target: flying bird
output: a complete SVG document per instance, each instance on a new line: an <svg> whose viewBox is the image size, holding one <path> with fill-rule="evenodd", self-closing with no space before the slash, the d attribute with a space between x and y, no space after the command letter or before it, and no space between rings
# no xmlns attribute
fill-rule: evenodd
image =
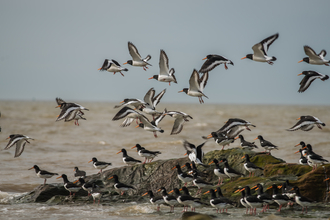
<svg viewBox="0 0 330 220"><path fill-rule="evenodd" d="M310 47L306 45L304 47L305 54L309 57L305 57L297 63L303 62L303 61L310 64L319 65L324 65L329 66L330 61L329 60L325 60L324 58L326 55L327 54L325 50L324 49L318 54Z"/></svg>
<svg viewBox="0 0 330 220"><path fill-rule="evenodd" d="M208 72L212 70L217 66L221 64L224 64L225 69L228 69L227 64L230 64L234 66L234 63L230 60L223 56L218 55L214 54L209 54L211 55L207 55L204 59L203 57L203 60L207 59L206 60L199 71L201 73L203 73Z"/></svg>
<svg viewBox="0 0 330 220"><path fill-rule="evenodd" d="M137 49L133 44L134 43L128 42L128 46L129 52L132 58L132 60L128 60L124 65L127 64L129 64L133 66L142 66L144 70L148 69L147 65L153 66L146 61L148 61L152 58L151 57L149 54L146 58L142 59L140 54L139 53Z"/></svg>
<svg viewBox="0 0 330 220"><path fill-rule="evenodd" d="M171 133L172 136L174 134L178 134L182 131L184 123L189 121L188 118L193 119L191 116L183 112L177 111L167 111L167 109L165 115L168 115L174 118L175 118L174 124Z"/></svg>
<svg viewBox="0 0 330 220"><path fill-rule="evenodd" d="M162 91L156 96L155 95L155 90L156 89L152 88L145 94L144 98L144 102L147 103L142 110L144 112L153 116L153 118L154 120L156 115L161 115L162 113L157 111L156 108L156 107L165 93L166 91L166 89L165 89Z"/></svg>
<svg viewBox="0 0 330 220"><path fill-rule="evenodd" d="M117 108L129 105L134 107L135 109L133 110L137 109L141 109L139 108L146 106L144 105L148 104L143 101L138 99L132 98L127 98L120 102L121 105L117 105L113 108Z"/></svg>
<svg viewBox="0 0 330 220"><path fill-rule="evenodd" d="M88 109L78 104L74 103L68 103L64 101L60 98L56 98L56 101L58 105L56 108L58 107L63 110L61 110L60 114L56 120L57 121L59 121L65 119L70 121L74 119L75 119L77 115L74 114L70 116L71 112L77 110L85 110L89 111ZM82 114L78 112L75 113L78 114L78 117L82 116ZM72 117L72 119L70 120L69 119ZM79 119L81 119L80 117Z"/></svg>
<svg viewBox="0 0 330 220"><path fill-rule="evenodd" d="M314 116L306 115L308 116L302 116L296 120L299 120L294 126L289 129L286 130L290 131L294 131L300 129L304 131L310 131L314 126L315 125L320 129L322 129L321 125L324 126L325 126L325 123L324 123Z"/></svg>
<svg viewBox="0 0 330 220"><path fill-rule="evenodd" d="M79 124L78 120L82 119L85 120L87 119L83 117L84 113L79 109L78 109L71 111L65 118L65 122L66 122L70 121L75 120L75 125L79 126Z"/></svg>
<svg viewBox="0 0 330 220"><path fill-rule="evenodd" d="M311 71L312 70L308 71L304 71L301 73L297 75L304 75L304 77L301 81L300 83L300 87L298 91L299 92L301 93L307 90L313 81L318 78L324 81L328 79L329 79L329 77L328 75L324 75L315 71Z"/></svg>
<svg viewBox="0 0 330 220"><path fill-rule="evenodd" d="M199 99L200 104L204 103L203 99L202 98L203 96L207 98L208 98L203 92L203 90L205 87L207 83L208 77L208 72L206 72L201 76L203 77L199 78L199 75L196 69L194 69L191 76L189 80L189 88L190 89L186 88L178 92L185 92L187 95L195 97L198 97Z"/></svg>
<svg viewBox="0 0 330 220"><path fill-rule="evenodd" d="M97 70L104 71L113 72L115 74L117 72L118 72L123 76L125 75L120 71L128 71L128 69L126 68L121 67L121 65L116 61L112 59L112 60L105 59L105 60L101 68L100 68Z"/></svg>
<svg viewBox="0 0 330 220"><path fill-rule="evenodd" d="M162 82L168 82L170 86L171 81L172 82L177 83L177 81L174 75L175 71L172 67L169 71L169 63L168 65L169 60L164 50L161 50L160 53L159 67L160 69L159 75L153 75L155 76L148 78L151 79L155 79Z"/></svg>
<svg viewBox="0 0 330 220"><path fill-rule="evenodd" d="M20 134L12 134L6 139L10 139L7 145L4 149L5 150L9 149L10 148L15 144L16 144L15 156L13 157L18 157L23 153L24 149L26 143L31 143L27 140L29 139L34 140L34 139L24 135Z"/></svg>
<svg viewBox="0 0 330 220"><path fill-rule="evenodd" d="M274 63L271 61L276 61L276 57L273 56L271 57L267 55L267 50L268 52L269 47L279 36L279 34L277 33L263 40L259 43L255 44L252 48L254 53L252 54L248 54L244 57L240 59L244 59L247 58L249 59L260 62L267 62L267 63L272 65Z"/></svg>
<svg viewBox="0 0 330 220"><path fill-rule="evenodd" d="M125 106L113 117L112 121L115 121L120 119L125 118L125 119L120 126L122 127L126 127L130 125L134 120L135 118L136 120L141 116L143 116L144 115L140 113L126 106ZM138 121L137 122L138 124Z"/></svg>

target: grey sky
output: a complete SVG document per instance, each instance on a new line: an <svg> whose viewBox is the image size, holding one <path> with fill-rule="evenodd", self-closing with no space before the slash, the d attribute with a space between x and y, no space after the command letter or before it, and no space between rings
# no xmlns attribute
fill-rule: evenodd
<svg viewBox="0 0 330 220"><path fill-rule="evenodd" d="M121 101L125 98L142 98L151 87L155 88L157 93L167 87L167 92L164 96L162 102L183 102L198 103L198 99L177 92L188 86L188 80L194 68L198 70L204 62L202 58L209 54L217 54L225 56L234 62L234 66L229 65L226 71L222 65L211 71L209 81L204 92L210 99L204 99L205 103L244 103L277 104L330 104L330 80L324 82L317 79L305 93L298 93L299 83L303 76L296 76L304 70L311 70L330 75L330 67L298 63L305 55L302 47L309 44L318 54L322 48L330 52L329 36L330 1L168 1L33 1L7 1L0 1L0 25L1 29L0 40L0 100L55 100L56 96L68 101ZM128 40L134 43L143 58L149 53L153 58L149 61L153 66L146 72L142 68L125 65L129 70L123 78L119 73L98 72L105 58L117 60L121 64L131 59L127 46ZM278 57L273 66L266 63L261 63L241 58L252 51L251 47L265 38L278 32L280 36L270 47L268 55ZM169 84L147 79L160 71L158 66L160 49L164 49L168 56L170 68L175 68L178 84ZM330 59L329 53L325 58Z"/></svg>

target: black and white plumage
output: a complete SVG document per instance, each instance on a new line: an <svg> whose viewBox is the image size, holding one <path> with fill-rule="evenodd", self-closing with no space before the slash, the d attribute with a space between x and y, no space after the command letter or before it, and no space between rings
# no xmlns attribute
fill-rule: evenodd
<svg viewBox="0 0 330 220"><path fill-rule="evenodd" d="M161 204L165 204L165 202L163 196L154 196L153 192L150 189L149 191L143 194L142 196L149 195L150 199L150 201L149 199L150 203L157 206L157 211L160 211L160 206Z"/></svg>
<svg viewBox="0 0 330 220"><path fill-rule="evenodd" d="M116 108L123 107L128 105L132 106L136 109L141 109L139 108L146 106L144 105L148 104L143 101L138 99L132 98L127 98L120 102L121 104L122 105L117 105L113 107Z"/></svg>
<svg viewBox="0 0 330 220"><path fill-rule="evenodd" d="M203 96L207 98L208 98L203 92L208 80L208 72L205 72L200 78L196 69L194 69L189 80L189 88L185 88L178 92L184 92L188 95L194 97L198 97L199 99L200 104L204 103L203 99L202 98Z"/></svg>
<svg viewBox="0 0 330 220"><path fill-rule="evenodd" d="M219 166L219 161L217 159L213 159L208 165L211 165L213 163L217 166L214 169L214 174L219 177L219 180L217 185L218 185L222 184L223 180L223 179L229 177L224 173L224 169Z"/></svg>
<svg viewBox="0 0 330 220"><path fill-rule="evenodd" d="M103 168L104 169L110 165L113 165L110 163L96 160L98 159L94 157L93 156L92 160L91 160L87 163L93 162L93 164L94 168L99 169L101 170L97 173L102 173Z"/></svg>
<svg viewBox="0 0 330 220"><path fill-rule="evenodd" d="M299 120L294 126L289 129L286 130L290 131L294 131L300 129L304 131L310 131L314 126L315 125L320 129L322 129L321 125L324 126L326 125L316 117L314 116L308 115L306 116L302 116L296 120Z"/></svg>
<svg viewBox="0 0 330 220"><path fill-rule="evenodd" d="M74 170L74 176L78 178L84 178L86 176L86 172L82 170L81 169L80 171L78 167L75 167Z"/></svg>
<svg viewBox="0 0 330 220"><path fill-rule="evenodd" d="M224 163L224 172L230 179L231 180L233 178L243 176L245 175L237 171L230 167L228 162L227 159L223 159L218 163Z"/></svg>
<svg viewBox="0 0 330 220"><path fill-rule="evenodd" d="M83 117L84 113L79 109L76 109L70 112L69 113L65 118L65 122L69 122L70 121L75 120L75 125L79 126L79 122L78 122L80 119L85 120L87 119Z"/></svg>
<svg viewBox="0 0 330 220"><path fill-rule="evenodd" d="M321 156L317 154L312 151L312 148L310 144L308 144L306 145L307 151L304 156L306 156L306 157L308 161L312 166L314 171L316 169L318 164L322 164L330 162L329 161L325 159Z"/></svg>
<svg viewBox="0 0 330 220"><path fill-rule="evenodd" d="M130 149L132 149L136 147L137 149L138 155L145 158L145 162L144 160L143 164L147 162L151 162L156 156L159 156L157 155L162 153L159 151L150 151L146 149L139 144L137 144Z"/></svg>
<svg viewBox="0 0 330 220"><path fill-rule="evenodd" d="M120 149L122 150L120 151L116 154L122 153L123 157L123 162L127 165L133 165L137 163L142 163L142 161L135 159L132 157L128 156L127 151L123 148L124 149Z"/></svg>
<svg viewBox="0 0 330 220"><path fill-rule="evenodd" d="M270 142L270 141L265 140L261 135L257 135L259 136L256 138L255 137L255 141L257 139L259 139L260 141L261 148L262 146L265 150L264 152L268 151L266 150L270 151L268 153L269 156L271 150L276 149L278 150L278 147Z"/></svg>
<svg viewBox="0 0 330 220"><path fill-rule="evenodd" d="M278 188L276 184L275 184L271 185L271 186L267 188L267 190L272 188L273 189L273 193L272 197L275 202L279 205L279 209L276 211L280 212L283 205L288 203L290 199L289 198L289 197L278 192Z"/></svg>
<svg viewBox="0 0 330 220"><path fill-rule="evenodd" d="M190 160L191 161L196 163L197 164L202 164L203 166L203 158L204 154L202 150L202 148L206 142L203 143L197 146L197 147L193 144L185 140L183 143L183 147L186 149L188 156Z"/></svg>
<svg viewBox="0 0 330 220"><path fill-rule="evenodd" d="M190 202L189 206L191 207L191 211L194 212L196 207L201 207L199 206L205 205L201 200L200 198L192 197L189 192L188 188L184 187L182 187L183 195L184 196L190 197L191 202ZM180 198L181 202L183 199L184 198ZM186 210L187 212L187 209Z"/></svg>
<svg viewBox="0 0 330 220"><path fill-rule="evenodd" d="M209 188L213 186L213 184L205 181L197 176L197 173L194 173L193 176L194 177L193 180L193 184L198 187L198 189L196 193L196 195L200 194L203 188Z"/></svg>
<svg viewBox="0 0 330 220"><path fill-rule="evenodd" d="M271 61L275 61L277 60L276 57L272 56L273 57L268 56L267 54L269 47L279 36L279 34L277 33L263 40L259 43L255 44L252 48L253 50L253 54L248 54L244 57L242 59L248 58L249 59L259 62L267 62L267 63L272 65L274 63Z"/></svg>
<svg viewBox="0 0 330 220"><path fill-rule="evenodd" d="M60 98L56 98L56 103L57 101L58 105L56 108L58 107L62 110L61 111L59 115L56 120L56 121L60 121L61 120L66 119L66 121L70 121L76 118L76 116L73 112L73 116L72 113L71 115L72 111L85 110L89 111L88 109L84 107L79 104L73 103L68 103L64 101L64 100ZM81 113L77 112L75 113L78 114L82 115Z"/></svg>
<svg viewBox="0 0 330 220"><path fill-rule="evenodd" d="M306 57L299 61L298 63L303 62L303 61L310 64L319 65L324 65L329 66L330 60L328 60L324 59L327 53L324 49L318 54L310 47L306 45L304 46L304 50L305 54L309 57Z"/></svg>
<svg viewBox="0 0 330 220"><path fill-rule="evenodd" d="M294 190L296 195L295 196L295 202L302 207L302 213L304 212L304 208L306 213L307 213L307 208L312 205L312 201L306 197L301 195L299 187L295 186L294 188L293 186L293 190Z"/></svg>
<svg viewBox="0 0 330 220"><path fill-rule="evenodd" d="M215 189L215 193L216 192L218 196L217 198L219 198L225 201L226 202L226 206L225 207L227 213L227 208L230 207L232 207L236 205L236 202L235 202L228 198L223 195L220 187L219 186ZM223 211L224 213L224 208Z"/></svg>
<svg viewBox="0 0 330 220"><path fill-rule="evenodd" d="M85 178L79 178L78 180L73 182L75 185L78 181L79 182L82 189L85 190L88 194L89 197L91 195L91 191L93 186L92 187L92 183L87 182L83 179Z"/></svg>
<svg viewBox="0 0 330 220"><path fill-rule="evenodd" d="M126 127L130 125L134 120L138 120L138 118L144 116L141 113L134 110L129 107L125 106L119 111L117 113L113 118L112 121L120 120L121 119L125 118L125 119L121 124L120 126L122 127Z"/></svg>
<svg viewBox="0 0 330 220"><path fill-rule="evenodd" d="M128 49L130 54L132 58L132 60L129 60L123 65L128 64L129 64L133 66L139 66L143 67L144 70L148 69L147 65L153 66L147 62L151 59L151 56L149 55L145 58L143 60L137 49L133 43L129 42L128 43Z"/></svg>
<svg viewBox="0 0 330 220"><path fill-rule="evenodd" d="M93 199L93 203L94 205L97 198L98 200L98 206L100 203L100 201L103 194L100 190L98 186L94 183L92 183L92 188L90 192L91 196L92 195Z"/></svg>
<svg viewBox="0 0 330 220"><path fill-rule="evenodd" d="M64 188L68 191L70 192L70 197L73 192L73 196L75 196L75 193L79 191L81 188L82 187L75 184L74 183L69 181L66 174L62 174L62 175L56 178L57 179L62 178L64 182Z"/></svg>
<svg viewBox="0 0 330 220"><path fill-rule="evenodd" d="M204 139L214 138L215 143L216 143L221 146L222 146L222 150L221 148L222 151L226 145L230 145L229 144L234 142L235 140L234 138L230 137L229 137L225 134L228 132L210 132L212 133L207 136L202 136L203 140Z"/></svg>
<svg viewBox="0 0 330 220"><path fill-rule="evenodd" d="M153 132L155 138L157 138L157 136L156 132L164 133L163 132L165 131L159 127L158 126L158 125L160 122L165 116L165 110L163 113L152 121L150 122L148 118L143 115L140 117L139 118L141 122L136 127L136 128L139 127L143 128L146 132L147 131Z"/></svg>
<svg viewBox="0 0 330 220"><path fill-rule="evenodd" d="M245 198L246 197L245 190L242 189L244 188L240 188L238 189L233 193L241 192L241 195L240 202L246 209L246 214L248 213L248 209L251 207L246 203Z"/></svg>
<svg viewBox="0 0 330 220"><path fill-rule="evenodd" d="M245 126L247 130L250 130L249 126L257 127L251 123L243 119L237 118L231 118L226 121L225 125L224 125L217 131L216 131L217 133L224 132L225 132L238 126Z"/></svg>
<svg viewBox="0 0 330 220"><path fill-rule="evenodd" d="M170 82L177 83L177 81L174 75L175 71L174 68L169 69L169 60L164 50L160 50L160 55L159 66L160 70L159 75L153 75L155 76L148 78L151 79L155 79L161 82L168 82L170 86Z"/></svg>
<svg viewBox="0 0 330 220"><path fill-rule="evenodd" d="M210 193L211 195L210 203L215 209L216 207L217 213L221 213L221 209L225 209L227 205L227 201L225 199L221 198L217 198L216 195L215 190L211 189L210 190L204 193L205 194Z"/></svg>
<svg viewBox="0 0 330 220"><path fill-rule="evenodd" d="M169 195L168 195L166 190L165 187L161 187L158 191L160 191L162 194L163 198L166 204L167 203L169 206L170 204L170 212L174 212L174 206L178 204L178 202L175 196Z"/></svg>
<svg viewBox="0 0 330 220"><path fill-rule="evenodd" d="M36 175L40 178L44 179L44 186L46 183L47 178L50 178L54 176L54 175L58 175L58 173L54 173L46 171L47 170L42 170L36 165L34 165L34 166L29 169L29 170L34 169L36 173Z"/></svg>
<svg viewBox="0 0 330 220"><path fill-rule="evenodd" d="M8 143L4 149L5 150L9 149L10 148L14 145L16 144L15 155L14 157L18 157L23 153L26 143L31 143L28 141L29 139L34 140L34 139L29 137L25 135L19 134L12 134L6 139L10 139Z"/></svg>
<svg viewBox="0 0 330 220"><path fill-rule="evenodd" d="M304 157L303 152L302 154L303 149L300 149L296 152L294 153L299 153L300 152L301 157L300 157L298 162L300 163L298 164L304 165L308 165L308 161L306 157Z"/></svg>
<svg viewBox="0 0 330 220"><path fill-rule="evenodd" d="M242 190L245 190L246 191L245 202L251 207L251 211L250 214L255 214L256 216L256 209L257 207L261 207L263 205L263 201L258 198L257 196L253 195L251 195L251 191L249 190L251 190L249 186L245 186Z"/></svg>
<svg viewBox="0 0 330 220"><path fill-rule="evenodd" d="M132 190L130 189L135 189L135 187L119 182L118 176L116 175L111 176L108 180L113 179L114 179L115 182L114 187L119 193L120 191L122 196L123 195L125 191Z"/></svg>
<svg viewBox="0 0 330 220"><path fill-rule="evenodd" d="M236 139L240 138L241 144L240 142L240 146L244 149L253 150L251 149L258 148L254 143L255 142L250 142L246 141L242 135L239 135L239 136L234 139Z"/></svg>
<svg viewBox="0 0 330 220"><path fill-rule="evenodd" d="M224 64L225 69L228 69L227 64L230 64L234 66L234 63L230 60L223 56L214 54L209 54L211 55L208 55L202 60L206 60L203 64L200 70L199 69L199 73L203 73L208 72L212 70L217 66L221 64Z"/></svg>
<svg viewBox="0 0 330 220"><path fill-rule="evenodd" d="M243 165L244 165L245 171L246 169L249 173L249 177L251 176L251 172L253 177L254 176L254 172L258 170L263 170L263 168L256 166L254 163L250 162L250 156L247 154L246 154L240 159L244 159L245 157L245 161Z"/></svg>
<svg viewBox="0 0 330 220"><path fill-rule="evenodd" d="M181 180L184 184L185 182L184 186L186 186L188 182L192 182L194 178L192 175L186 174L187 173L182 172L181 168L179 164L178 164L172 168L172 170L177 169L178 174L177 175L179 180Z"/></svg>
<svg viewBox="0 0 330 220"><path fill-rule="evenodd" d="M128 69L127 68L123 68L118 62L112 59L111 60L105 59L105 60L101 68L100 68L97 70L104 71L113 72L115 74L117 72L118 72L123 76L125 75L120 71L128 71Z"/></svg>
<svg viewBox="0 0 330 220"><path fill-rule="evenodd" d="M145 94L144 98L144 102L147 103L142 110L144 112L153 116L153 118L154 120L156 115L161 115L162 113L157 111L156 108L156 107L159 103L164 94L165 94L166 90L165 88L163 91L161 91L156 97L155 94L155 90L156 89L152 88Z"/></svg>
<svg viewBox="0 0 330 220"><path fill-rule="evenodd" d="M171 133L171 135L178 134L182 131L184 123L189 121L188 118L193 119L191 116L183 112L177 111L167 111L167 109L165 115L168 115L174 118L175 118L174 124Z"/></svg>
<svg viewBox="0 0 330 220"><path fill-rule="evenodd" d="M304 75L304 77L301 81L300 83L300 87L298 91L299 92L301 93L307 90L313 81L318 78L324 81L329 79L329 77L328 75L324 75L318 72L309 70L311 71L304 71L301 73L297 75Z"/></svg>
<svg viewBox="0 0 330 220"><path fill-rule="evenodd" d="M174 188L173 190L168 193L171 194L173 192L176 194L174 195L176 198L178 202L179 203L183 205L184 206L183 211L184 212L186 212L188 208L189 205L192 204L195 198L191 197L193 196L181 194L179 189L178 188Z"/></svg>
<svg viewBox="0 0 330 220"><path fill-rule="evenodd" d="M264 206L263 210L261 211L264 212L269 209L269 205L273 203L274 202L272 196L267 193L266 194L263 190L263 188L262 184L258 183L257 185L253 187L257 192L258 193L257 198L263 202Z"/></svg>

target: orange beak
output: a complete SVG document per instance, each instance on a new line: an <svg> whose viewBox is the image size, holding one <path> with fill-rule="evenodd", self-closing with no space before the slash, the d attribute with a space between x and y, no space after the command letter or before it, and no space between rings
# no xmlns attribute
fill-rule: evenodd
<svg viewBox="0 0 330 220"><path fill-rule="evenodd" d="M237 189L234 193L240 192L241 190L242 189Z"/></svg>
<svg viewBox="0 0 330 220"><path fill-rule="evenodd" d="M63 178L62 177L62 176L60 176L55 179Z"/></svg>
<svg viewBox="0 0 330 220"><path fill-rule="evenodd" d="M207 139L212 138L212 134L209 134L207 137Z"/></svg>
<svg viewBox="0 0 330 220"><path fill-rule="evenodd" d="M57 108L61 106L62 105L59 105L54 108Z"/></svg>
<svg viewBox="0 0 330 220"><path fill-rule="evenodd" d="M201 60L203 60L207 59L207 57L206 57Z"/></svg>
<svg viewBox="0 0 330 220"><path fill-rule="evenodd" d="M183 90L182 90L177 93L183 92Z"/></svg>
<svg viewBox="0 0 330 220"><path fill-rule="evenodd" d="M150 79L148 80L153 79L153 77L151 77L147 79Z"/></svg>
<svg viewBox="0 0 330 220"><path fill-rule="evenodd" d="M136 146L136 145L131 148L132 149L136 147Z"/></svg>
<svg viewBox="0 0 330 220"><path fill-rule="evenodd" d="M115 154L118 154L122 152L123 151L120 151Z"/></svg>
<svg viewBox="0 0 330 220"><path fill-rule="evenodd" d="M157 192L160 192L161 190L162 189L158 189Z"/></svg>
<svg viewBox="0 0 330 220"><path fill-rule="evenodd" d="M113 177L112 175L108 180L112 179Z"/></svg>
<svg viewBox="0 0 330 220"><path fill-rule="evenodd" d="M241 58L241 60L246 59L246 55L245 57Z"/></svg>
<svg viewBox="0 0 330 220"><path fill-rule="evenodd" d="M102 68L102 67L98 69L99 70L103 69Z"/></svg>
<svg viewBox="0 0 330 220"><path fill-rule="evenodd" d="M282 187L282 185L278 186L278 189L281 189Z"/></svg>
<svg viewBox="0 0 330 220"><path fill-rule="evenodd" d="M79 180L77 180L72 183L76 184Z"/></svg>
<svg viewBox="0 0 330 220"><path fill-rule="evenodd" d="M210 191L208 191L204 193L204 195L210 193Z"/></svg>
<svg viewBox="0 0 330 220"><path fill-rule="evenodd" d="M122 64L124 65L128 63L126 62L124 63Z"/></svg>
<svg viewBox="0 0 330 220"><path fill-rule="evenodd" d="M251 188L252 189L253 189L257 187L257 185L256 185Z"/></svg>
<svg viewBox="0 0 330 220"><path fill-rule="evenodd" d="M330 180L330 178L328 178L323 181L327 181Z"/></svg>
<svg viewBox="0 0 330 220"><path fill-rule="evenodd" d="M300 152L299 149L296 153L295 151L295 154Z"/></svg>
<svg viewBox="0 0 330 220"><path fill-rule="evenodd" d="M134 128L138 128L140 126L138 125Z"/></svg>
<svg viewBox="0 0 330 220"><path fill-rule="evenodd" d="M188 154L186 153L183 155L186 156Z"/></svg>
<svg viewBox="0 0 330 220"><path fill-rule="evenodd" d="M187 165L183 165L183 166L180 167L182 168L186 166Z"/></svg>
<svg viewBox="0 0 330 220"><path fill-rule="evenodd" d="M245 155L241 158L241 159L245 158Z"/></svg>
<svg viewBox="0 0 330 220"><path fill-rule="evenodd" d="M294 146L295 147L296 147L300 145L300 143Z"/></svg>
<svg viewBox="0 0 330 220"><path fill-rule="evenodd" d="M295 120L300 120L301 118L300 117Z"/></svg>
<svg viewBox="0 0 330 220"><path fill-rule="evenodd" d="M210 165L215 162L211 161L208 165Z"/></svg>
<svg viewBox="0 0 330 220"><path fill-rule="evenodd" d="M298 63L303 62L303 60L299 60L301 61L298 61Z"/></svg>
<svg viewBox="0 0 330 220"><path fill-rule="evenodd" d="M143 196L144 196L148 194L148 192L147 192L142 195Z"/></svg>
<svg viewBox="0 0 330 220"><path fill-rule="evenodd" d="M92 162L94 160L90 160L88 163Z"/></svg>
<svg viewBox="0 0 330 220"><path fill-rule="evenodd" d="M266 189L268 190L274 187L270 186Z"/></svg>
<svg viewBox="0 0 330 220"><path fill-rule="evenodd" d="M235 140L239 138L238 135L235 139Z"/></svg>
<svg viewBox="0 0 330 220"><path fill-rule="evenodd" d="M259 138L257 137L253 140L257 140Z"/></svg>
<svg viewBox="0 0 330 220"><path fill-rule="evenodd" d="M301 73L296 76L298 76L304 74L302 73Z"/></svg>
<svg viewBox="0 0 330 220"><path fill-rule="evenodd" d="M34 168L34 167L32 167L27 170L35 169Z"/></svg>

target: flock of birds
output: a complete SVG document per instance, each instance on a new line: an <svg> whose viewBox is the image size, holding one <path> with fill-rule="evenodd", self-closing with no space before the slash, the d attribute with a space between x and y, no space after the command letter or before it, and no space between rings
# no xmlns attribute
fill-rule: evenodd
<svg viewBox="0 0 330 220"><path fill-rule="evenodd" d="M146 131L153 132L155 138L158 132L162 133L165 131L158 126L163 118L168 115L175 118L171 135L179 134L183 129L183 124L193 118L189 115L180 111L168 111L165 107L164 111L157 111L156 107L166 92L166 88L155 96L156 92L152 87L145 95L143 100L132 98L125 99L114 108L121 108L112 120L123 120L120 126L127 127L135 120L137 125ZM164 187L157 191L162 192L162 197L154 197L152 190L143 195L150 195L150 202L157 205L159 211L159 204L166 203L171 206L171 211L174 211L174 205L180 203L184 205L184 212L189 205L194 212L195 207L205 204L198 198L192 197L186 187L187 182L191 182L200 189L196 194L200 194L203 188L213 187L212 183L205 182L198 174L196 164L204 166L202 148L205 142L197 147L185 140L183 144L192 163L183 166L177 165L172 169L177 169L179 179L186 185L181 189L175 189L168 193ZM189 80L189 88L185 88L180 91L194 97L198 97L200 104L204 103L203 97L208 98L203 92L208 80L210 71L222 63L227 70L229 64L234 65L232 61L223 56L211 54L205 57L205 61L199 71L194 69ZM241 142L241 147L251 150L258 147L253 142L247 142L240 133L245 130L250 130L249 126L256 126L245 120L237 118L230 118L220 129L202 138L207 140L211 138L223 148L239 138ZM263 211L266 211L270 203L275 202L280 205L279 212L284 203L291 201L287 195L279 194L277 185L272 185L274 192L272 197L267 196L263 191L262 184L255 186L258 196L251 195L251 188L247 186L239 190L242 194L241 204L250 209L251 214L256 214L256 207L264 206ZM75 167L75 176L78 180L71 183L65 173L58 177L63 179L65 188L73 195L82 188L96 199L100 200L102 193L95 183L87 183L83 180L87 173ZM85 120L83 111L90 111L80 104L66 102L60 98L55 99L61 111L56 120L65 122L74 121L75 125L79 126L79 120ZM247 58L259 62L266 62L272 65L276 58L267 55L269 47L280 35L275 34L259 42L252 47L254 53L247 55L241 59ZM169 60L164 50L160 50L159 66L160 70L159 75L155 75L149 78L168 83L177 83L174 68L169 69ZM224 178L234 178L243 175L230 167L226 158L219 161L215 159L208 165L215 164L214 174L219 177L218 185L222 184ZM313 152L311 145L301 142L302 149L296 151L301 153L300 163L312 166L314 170L318 164L328 162L327 160ZM304 131L310 131L315 125L321 129L326 125L315 116L306 115L300 117L298 122L287 130L292 131L300 129ZM152 65L147 62L151 59L150 54L143 60L134 44L128 41L128 48L132 59L123 64L141 67L146 70ZM322 50L318 55L310 46L303 46L307 56L301 60L310 64L329 66L330 61L325 59L326 51ZM19 157L24 150L25 144L34 139L22 134L13 134L8 137L9 141L4 150L8 149L16 144L15 157ZM210 204L219 211L233 205L230 199L223 197L220 187L215 190L211 189L205 193L211 193ZM304 75L298 92L305 92L315 79L327 80L329 76L313 71L305 71L298 75ZM129 71L121 66L117 61L106 59L99 70L123 74L122 71ZM138 155L146 159L143 163L150 162L161 152L148 150L137 144L132 148L137 148ZM311 202L300 194L299 188L292 187L288 190L295 191L295 202L307 209ZM248 153L241 159L245 159L244 168L252 175L257 170L264 170L251 162ZM115 180L114 188L122 193L135 187L119 182L118 175L114 175L109 178ZM38 177L43 178L46 185L46 179L58 174L42 170L35 164L31 169L34 169ZM256 139L260 139L260 145L270 154L271 150L279 148L259 135ZM143 162L128 156L126 149L122 149L117 153L122 153L124 163L130 165ZM108 167L111 163L99 161L95 157L90 161L96 169L102 170ZM188 167L190 173L185 173L181 170L184 166ZM152 120L148 119L145 114L151 115ZM220 163L224 163L224 168L219 167ZM174 196L168 194L174 192ZM219 197L215 196L218 191ZM76 184L79 180L80 185ZM185 193L180 194L181 190Z"/></svg>

